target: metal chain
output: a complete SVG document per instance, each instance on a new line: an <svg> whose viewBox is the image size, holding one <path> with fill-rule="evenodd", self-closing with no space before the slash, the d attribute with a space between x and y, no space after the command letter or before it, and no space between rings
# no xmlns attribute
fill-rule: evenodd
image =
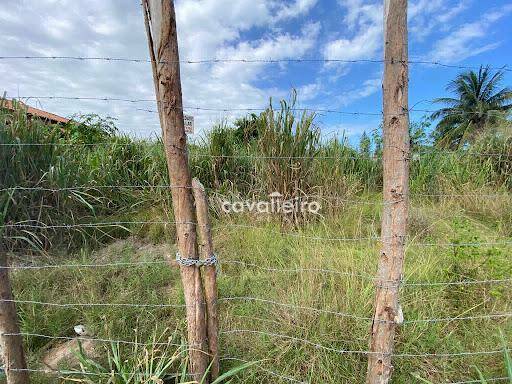
<svg viewBox="0 0 512 384"><path fill-rule="evenodd" d="M203 260L199 259L182 258L179 253L180 252L176 252L176 261L179 265L188 267L193 266L201 267L206 266L216 266L218 262L217 255L213 254L209 257Z"/></svg>

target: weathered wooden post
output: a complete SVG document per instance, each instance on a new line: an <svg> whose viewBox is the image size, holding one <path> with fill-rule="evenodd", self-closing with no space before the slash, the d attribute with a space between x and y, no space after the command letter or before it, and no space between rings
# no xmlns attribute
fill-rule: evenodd
<svg viewBox="0 0 512 384"><path fill-rule="evenodd" d="M17 320L16 306L13 300L13 296L9 276L9 270L7 267L7 257L2 244L0 244L0 341L0 349L2 353L5 372L7 379L7 384L29 384L29 379L23 347L23 341Z"/></svg>
<svg viewBox="0 0 512 384"><path fill-rule="evenodd" d="M384 32L385 38L384 57L385 61L383 87L383 112L384 116L383 135L383 192L384 202L381 233L382 249L379 262L375 302L375 312L373 320L367 376L366 383L371 384L387 384L392 376L392 354L394 350L394 338L396 326L403 320L402 312L399 302L399 289L403 269L408 209L409 149L408 118L408 54L407 31L407 0L384 0Z"/></svg>
<svg viewBox="0 0 512 384"><path fill-rule="evenodd" d="M194 209L191 185L191 175L188 163L187 141L184 126L180 70L175 12L173 0L143 0L143 10L147 33L149 49L152 64L156 98L158 102L162 132L168 166L177 236L177 242L180 260L198 260ZM194 380L200 382L208 367L208 358L206 340L206 323L204 297L200 271L197 265L182 263L180 267L186 306L190 363L190 372Z"/></svg>
<svg viewBox="0 0 512 384"><path fill-rule="evenodd" d="M197 178L192 181L198 227L198 234L201 259L205 262L203 272L207 317L207 333L208 337L209 351L212 360L211 365L211 381L215 380L219 374L218 328L217 292L216 269L217 260L214 253L210 222L208 214L208 203L204 187Z"/></svg>

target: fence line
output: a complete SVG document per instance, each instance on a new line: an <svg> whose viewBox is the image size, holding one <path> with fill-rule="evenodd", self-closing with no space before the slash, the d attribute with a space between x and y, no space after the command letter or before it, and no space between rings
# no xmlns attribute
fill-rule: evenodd
<svg viewBox="0 0 512 384"><path fill-rule="evenodd" d="M38 225L34 224L23 223L23 222L11 224L6 224L0 225L0 228L4 227L7 228L21 228L44 229L65 229L86 228L117 227L121 227L127 225L143 225L147 224L154 225L168 225L173 224L192 225L197 226L198 224L194 222L190 222L162 221L116 221L112 222L84 223L73 224L69 224L49 225L43 223Z"/></svg>
<svg viewBox="0 0 512 384"><path fill-rule="evenodd" d="M303 108L293 107L292 111L316 112L320 114L326 113L359 116L369 116L394 117L403 116L412 112L434 113L438 110L422 109L410 108L401 113L385 114L382 112L370 112L348 111L344 111L333 109L327 109L311 107L310 108L302 107ZM270 108L257 108L253 107L245 108L224 108L202 107L183 107L180 109L187 110L221 112L244 112L259 111L264 112ZM457 110L453 111L459 112L452 115L489 115L502 118L503 120L508 121L502 112L491 110L483 112ZM157 110L140 108L136 108L137 111L141 111L156 114L160 113ZM272 110L278 113L279 113L279 110Z"/></svg>
<svg viewBox="0 0 512 384"><path fill-rule="evenodd" d="M190 157L198 157L218 159L243 159L292 160L296 159L311 160L338 160L342 159L363 160L378 160L375 157L362 155L345 155L341 154L336 156L319 156L315 155L307 156L298 156L246 155L242 154L230 155L218 155L203 153L189 153ZM0 143L0 146L15 147L33 146L38 147L47 146L80 147L105 146L136 146L141 145L141 142L133 142L127 143L111 141L112 142L82 143L28 143L24 142L8 143ZM506 153L471 152L469 151L459 152L451 150L441 149L436 149L437 153L433 150L425 151L412 152L413 155L436 155L443 154L482 157L496 157L511 158L512 154ZM163 145L155 142L150 144ZM351 149L348 146L343 148ZM142 143L147 143L143 139ZM412 153L405 153L409 155Z"/></svg>
<svg viewBox="0 0 512 384"><path fill-rule="evenodd" d="M154 260L152 261L120 262L100 263L95 264L91 263L81 264L57 264L35 265L22 265L0 266L0 269L19 270L67 269L120 267L131 266L169 265L169 261L163 260ZM256 268L268 272L291 273L308 273L333 274L360 278L375 282L379 280L372 275L368 274L320 268L282 268L266 267L252 263L248 263L244 261L230 260L224 260L219 262L220 265L241 265L245 267ZM501 284L512 283L512 278L504 278L500 279L491 279L471 280L457 281L411 282L404 280L400 285L406 287L452 286L457 286L487 284ZM379 281L383 284L387 281ZM398 283L392 281L389 283Z"/></svg>
<svg viewBox="0 0 512 384"><path fill-rule="evenodd" d="M65 375L92 376L103 376L122 375L117 372L107 372L103 373L97 372L86 372L74 370L57 370L29 368L23 369L12 369L11 367L10 371L17 372L23 372L40 373L58 375L67 376ZM260 370L266 372L272 375L288 381L304 384L308 384L305 382L299 381L290 377L284 376L277 373L264 368L260 366L256 366ZM187 373L176 373L171 375L166 375L166 377L171 378L178 378L184 376L188 377L191 375ZM225 357L220 360L233 360L248 363L248 361L241 359Z"/></svg>
<svg viewBox="0 0 512 384"><path fill-rule="evenodd" d="M75 370L58 370L48 369L26 368L9 368L9 371L14 372L22 372L39 373L43 373L47 375L60 375L65 376L70 375L91 376L100 377L104 376L108 377L115 376L119 376L123 377L122 373L112 371L108 372L86 372ZM191 376L187 373L176 373L168 375L169 378L178 378L184 376Z"/></svg>
<svg viewBox="0 0 512 384"><path fill-rule="evenodd" d="M0 269L19 270L39 270L44 269L73 268L95 268L112 267L135 266L158 265L168 265L168 261L162 260L156 260L154 261L120 262L90 264L58 264L36 265L22 265L0 266ZM328 269L318 268L276 268L266 267L252 263L248 263L243 261L227 260L218 262L222 265L241 265L245 267L257 268L269 272L300 273L309 273L332 274L343 275L353 277L360 277L372 281L378 280L370 274L366 274ZM512 282L512 278L505 278L503 279L471 280L459 281L435 282L404 282L403 286L432 286L455 285L471 285L495 283L498 284Z"/></svg>
<svg viewBox="0 0 512 384"><path fill-rule="evenodd" d="M66 229L89 228L116 227L121 227L132 224L136 225L153 224L168 225L166 224L191 225L199 226L197 222L177 221L119 221L117 222L83 223L84 224L41 225L22 223L6 224L0 225L0 227L11 228L51 229ZM267 231L273 234L317 241L348 242L375 242L379 241L383 242L384 238L378 236L356 237L335 237L313 236L275 230L270 228L246 224L223 224L213 229L234 228L238 228L253 229L263 231ZM505 239L500 241L463 242L430 243L414 242L409 244L410 246L447 247L466 247L489 246L512 245L512 239ZM396 240L393 236L388 238Z"/></svg>
<svg viewBox="0 0 512 384"><path fill-rule="evenodd" d="M312 58L284 58L278 59L266 58L262 59L256 58L217 58L195 59L184 59L177 61L168 60L164 61L154 61L158 64L206 64L229 63L254 63L256 64L267 63L271 64L276 63L343 63L347 64L362 63L376 63L381 64L385 63L418 64L436 66L445 68L462 69L479 69L478 66L461 65L449 64L438 61L418 60L410 60L404 61L377 59L362 59ZM137 58L112 57L106 56L101 57L89 56L69 56L63 55L59 56L55 55L5 55L0 57L0 60L65 60L88 61L124 62L143 63L151 63L151 59ZM494 70L512 71L506 65L495 67L489 67L489 69Z"/></svg>
<svg viewBox="0 0 512 384"><path fill-rule="evenodd" d="M22 332L18 333L3 333L2 336L12 336L39 337L54 340L69 340L89 341L107 343L116 343L129 345L148 346L167 346L190 347L189 345L181 343L155 342L147 342L147 343L105 338L101 338L82 336L73 337L59 336L54 336L36 333ZM220 334L244 333L251 334L258 334L278 338L282 338L291 340L314 346L314 347L342 354L362 354L366 355L373 354L382 354L365 350L348 350L329 347L304 338L300 338L283 334L263 331L246 329L233 329L231 330L221 331ZM484 355L489 355L503 353L504 348L486 351L470 351L446 353L397 353L391 354L395 357L405 358L424 357L432 357L445 358Z"/></svg>
<svg viewBox="0 0 512 384"><path fill-rule="evenodd" d="M286 339L309 345L315 348L337 353L342 354L383 355L381 352L373 352L365 350L353 350L341 349L330 347L302 338L271 332L246 329L232 329L234 330L222 331L219 333L224 334L240 333L251 334L255 334ZM503 353L503 349L498 350L484 351L479 351L471 352L471 351L452 353L425 353L421 354L405 353L395 353L391 354L393 357L402 358L429 357L448 358L469 356L488 355L500 354Z"/></svg>
<svg viewBox="0 0 512 384"><path fill-rule="evenodd" d="M480 384L484 382L481 380L470 380L468 381L462 381L446 383L447 384ZM497 377L495 378L485 379L485 382L492 382L507 381L511 379L508 377Z"/></svg>
<svg viewBox="0 0 512 384"><path fill-rule="evenodd" d="M181 188L194 189L190 186L180 186L165 184L128 185L118 184L120 185L84 185L68 187L51 188L49 187L31 187L17 186L4 188L0 188L0 192L15 191L33 191L56 192L76 191L83 190L116 189L162 189ZM460 194L438 193L410 193L409 197L448 197L452 198L456 197L465 198L512 198L512 195L507 193L481 194ZM372 201L356 199L347 199L342 197L308 194L304 199L312 199L329 200L337 202L342 202L377 205L394 204L394 202L390 203L386 203L381 201L376 202ZM301 199L301 197L297 197L294 199ZM228 196L218 195L224 197L230 197ZM223 157L221 156L211 156L214 157Z"/></svg>
<svg viewBox="0 0 512 384"><path fill-rule="evenodd" d="M54 336L37 333L20 332L18 333L2 333L1 336L16 336L33 337L37 337L54 340L62 340L69 341L73 340L84 341L88 341L110 343L114 343L130 345L145 346L181 346L185 347L189 345L181 343L157 342L138 342L127 340L104 338L100 338L85 336L68 337L64 336Z"/></svg>
<svg viewBox="0 0 512 384"><path fill-rule="evenodd" d="M374 320L370 317L367 317L324 309L284 303L262 298L247 296L241 296L239 297L228 297L222 298L218 301L253 301L282 307L319 313L333 315L337 317L345 317L363 321L367 321ZM406 320L402 322L390 321L381 321L387 323L405 324L424 323L449 322L456 321L492 319L512 317L512 312L510 313L502 313L488 314L469 316L464 316L437 318Z"/></svg>
<svg viewBox="0 0 512 384"><path fill-rule="evenodd" d="M185 308L188 306L184 304L152 304L130 303L59 303L30 300L6 299L0 299L0 302L8 302L22 304L41 305L45 306L65 308L84 307L109 307L132 308Z"/></svg>
<svg viewBox="0 0 512 384"><path fill-rule="evenodd" d="M0 302L9 302L21 304L41 305L46 306L64 308L87 307L141 308L187 308L186 304L151 304L129 303L59 303L30 300L8 299L0 299ZM338 317L349 318L356 320L367 321L373 320L372 318L348 313L325 309L278 302L273 300L256 297L246 296L237 296L233 297L224 297L217 300L220 302L245 301L251 301L302 311L302 310L317 313L331 315ZM507 318L512 317L512 312L510 313L498 313L469 316L464 316L406 320L402 322L384 320L384 323L404 324L426 323L449 322L457 321L476 320Z"/></svg>
<svg viewBox="0 0 512 384"><path fill-rule="evenodd" d="M21 372L40 373L67 376L65 375L98 376L105 376L120 375L120 373L115 372L101 373L66 370L50 370L30 368L21 369L11 368L10 371L15 372ZM291 377L282 375L278 373L269 370L260 366L257 366L258 369L281 379L292 382L303 384L307 384L307 382L301 381ZM477 384L483 382L480 380L470 380L468 381L463 381L444 383L447 384ZM486 379L486 382L496 382L509 380L509 377L499 377L495 378ZM237 358L225 357L220 359L223 360L230 361L229 360L249 363L249 361ZM170 378L180 378L184 373L169 375ZM189 374L185 374L185 376L190 376Z"/></svg>
<svg viewBox="0 0 512 384"><path fill-rule="evenodd" d="M40 96L16 96L16 100L42 99L49 100L69 100L84 101L125 102L134 104L141 103L171 104L171 102L165 100L151 99L134 99L114 97L73 96L65 96L44 95ZM258 111L266 111L270 107L222 107L178 106L172 106L176 109L221 112ZM296 107L290 108L294 111L307 111L329 113L334 113L356 115L384 116L382 111L377 112L355 111L347 111L328 108L319 108L314 106ZM422 100L416 103L410 103L414 105L402 113L413 112L424 112L433 113L438 111L436 110L415 108L416 105L425 102L430 102L430 100ZM496 114L502 112L497 110L481 111L466 111L461 109L453 111L458 111L464 114L475 114L479 115ZM136 110L158 113L158 111L149 109L138 109ZM394 116L398 114L390 114L389 116Z"/></svg>

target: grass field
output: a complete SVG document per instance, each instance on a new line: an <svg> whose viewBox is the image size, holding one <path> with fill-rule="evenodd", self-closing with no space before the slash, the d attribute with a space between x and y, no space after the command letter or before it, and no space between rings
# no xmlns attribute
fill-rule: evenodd
<svg viewBox="0 0 512 384"><path fill-rule="evenodd" d="M357 383L364 382L378 257L382 202L381 140L378 133L358 149L341 140L322 141L312 116L305 114L294 119L289 104L278 111L271 111L239 121L236 128L218 125L200 142L189 146L191 172L204 183L210 196L215 248L221 261L219 277L222 370L226 372L246 361L255 363L240 372L231 383ZM138 141L118 136L108 120L88 119L86 124L50 128L37 120L29 120L21 110L0 115L0 176L0 219L3 241L12 266L72 264L65 268L21 269L12 272L14 293L18 303L22 332L35 335L24 337L30 369L41 369L41 358L48 350L74 335L73 326L83 323L94 338L130 341L136 345L96 342L96 355L81 360L86 375L63 375L59 378L33 373L32 383L74 382L115 384L184 383L188 377L170 378L169 374L186 371L184 303L179 270L168 261L173 258L175 235L165 159L160 141ZM511 285L512 212L511 143L507 124L469 147L447 152L415 139L411 159L411 204L404 281L400 294L405 321L398 329L393 383L445 383L506 377L507 362L502 351L511 344L512 324L509 317L488 315L512 312ZM286 199L306 196L322 203L321 215L283 219L273 216L222 213L217 199L267 200L269 192L280 191ZM468 283L472 281L505 279L509 281ZM98 305L61 305L92 302ZM123 266L96 266L124 262Z"/></svg>
<svg viewBox="0 0 512 384"><path fill-rule="evenodd" d="M237 383L288 382L272 375L270 371L302 381L316 383L363 382L366 368L366 355L336 352L313 346L318 343L332 350L367 351L370 321L265 302L256 299L371 318L374 287L371 279L377 269L378 245L375 241L324 241L316 238L353 238L378 236L380 219L379 196L373 195L364 199L372 204L346 204L337 216L311 223L298 230L282 227L274 222L252 218L217 218L213 238L222 263L219 278L220 298L234 298L220 302L222 356L260 362L238 376ZM475 197L471 200L414 201L411 217L411 235L407 250L405 285L401 291L405 320L398 333L396 352L400 354L459 353L503 349L500 329L510 341L512 334L512 323L505 318L469 320L456 320L461 317L512 311L510 284L484 284L441 286L408 286L407 283L501 279L511 276L510 252L512 245L448 246L442 244L491 242L511 236L509 194L497 198ZM127 303L170 304L183 303L181 284L177 268L163 264L133 267L73 268L19 271L14 274L15 292L18 299L58 303ZM53 336L72 336L74 324L85 324L96 337L126 340L149 340L153 334L183 332L185 328L183 308L56 308L22 303L19 307L23 331ZM476 367L488 378L506 376L505 364L502 354L450 357L396 357L394 383L421 383L420 377L438 383L478 379ZM134 234L100 249L57 257L51 254L48 263L101 263L163 260L174 252L167 243L156 241L163 228L134 229ZM50 342L43 337L26 337L31 366L38 366L38 359ZM455 318L449 322L417 323L408 321L434 318ZM241 363L233 360L223 360L223 370ZM334 270L342 273L319 272L312 269ZM239 227L233 224L249 224L258 228ZM272 334L286 335L296 339L280 337ZM277 270L298 269L293 272Z"/></svg>

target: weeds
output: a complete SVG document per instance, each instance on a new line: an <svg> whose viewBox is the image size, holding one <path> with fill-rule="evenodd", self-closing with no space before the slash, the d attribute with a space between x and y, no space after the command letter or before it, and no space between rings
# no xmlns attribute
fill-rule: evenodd
<svg viewBox="0 0 512 384"><path fill-rule="evenodd" d="M81 373L74 373L68 376L64 375L64 381L87 384L190 384L197 383L191 379L188 370L188 359L186 342L183 338L179 338L177 332L172 333L169 337L166 330L159 336L153 336L149 343L142 343L136 339L131 349L127 350L118 343L111 343L109 348L106 348L106 359L100 360L89 357L80 344L77 356ZM217 379L211 384L220 384L233 377L255 364L252 361L226 371ZM209 372L205 376L198 384L202 384ZM106 364L101 361L106 360Z"/></svg>
<svg viewBox="0 0 512 384"><path fill-rule="evenodd" d="M214 214L215 243L222 261L244 262L268 269L290 268L298 271L289 275L236 264L223 264L219 279L220 296L251 296L311 307L323 308L366 316L371 315L374 285L355 275L374 276L378 248L375 242L339 243L312 240L319 237L375 238L380 232L382 175L380 138L377 130L356 149L345 139L321 141L313 113L296 114L293 95L291 101L238 121L233 128L224 123L216 127L200 142L189 146L191 168L211 192L250 199L278 191L288 197L308 195L323 201L322 221L299 220L290 237L282 233L281 223L267 218L258 222L258 229L229 227L224 224L255 224L254 216L229 217ZM13 145L0 147L0 210L4 224L29 223L43 228L15 228L3 226L3 241L14 263L41 262L32 258L31 248L48 251L38 257L55 264L60 257L70 263L118 261L161 260L172 251L173 231L163 223L94 228L60 229L44 228L48 225L121 221L172 221L170 191L156 186L169 185L162 141L135 140L117 135L110 127L98 135L80 136L83 126L70 135L36 120L28 120L22 110L11 112L0 112L0 142ZM502 133L453 152L440 151L423 142L421 132L415 132L414 154L411 158L412 224L407 251L405 278L418 281L460 281L509 277L512 272L508 245L481 247L463 245L469 242L487 242L512 236L510 140ZM17 298L45 302L184 303L177 269L153 267L20 271L14 274L13 284ZM240 382L251 383L279 381L268 370L315 383L361 382L367 365L364 356L341 355L266 336L240 335L222 338L223 352L255 361L264 358L261 367L266 370L239 370ZM286 310L248 301L222 303L222 328L256 329L296 336L344 350L366 350L369 324L318 314ZM133 308L51 308L22 304L18 306L23 331L60 336L72 324L88 324L99 337L131 338L134 327L144 329L147 334L182 325L184 311L158 308L143 314ZM429 287L420 290L404 287L401 302L407 319L455 317L467 312L490 313L510 311L510 285L483 285L457 288ZM143 347L140 343L135 351L111 344L103 359L81 358L84 372L100 372L105 383L136 383L128 380L174 380L182 383L186 357L178 348ZM440 324L415 324L402 327L397 334L397 351L405 353L452 352L496 349L495 320ZM477 365L485 378L502 370L493 355L450 360L404 359L396 363L394 381L410 384L412 371L435 382L475 375L472 366ZM48 340L33 336L26 338L31 363L36 363ZM343 271L347 276L300 272L319 268ZM417 243L460 243L456 247L423 246ZM510 322L500 323L507 336L512 331ZM222 367L227 373L239 369L225 362ZM80 143L92 140L89 146L68 146L59 144ZM18 187L42 187L51 190L22 190ZM72 379L96 381L86 374ZM37 143L45 145L23 147L20 143ZM84 188L56 191L77 186Z"/></svg>

